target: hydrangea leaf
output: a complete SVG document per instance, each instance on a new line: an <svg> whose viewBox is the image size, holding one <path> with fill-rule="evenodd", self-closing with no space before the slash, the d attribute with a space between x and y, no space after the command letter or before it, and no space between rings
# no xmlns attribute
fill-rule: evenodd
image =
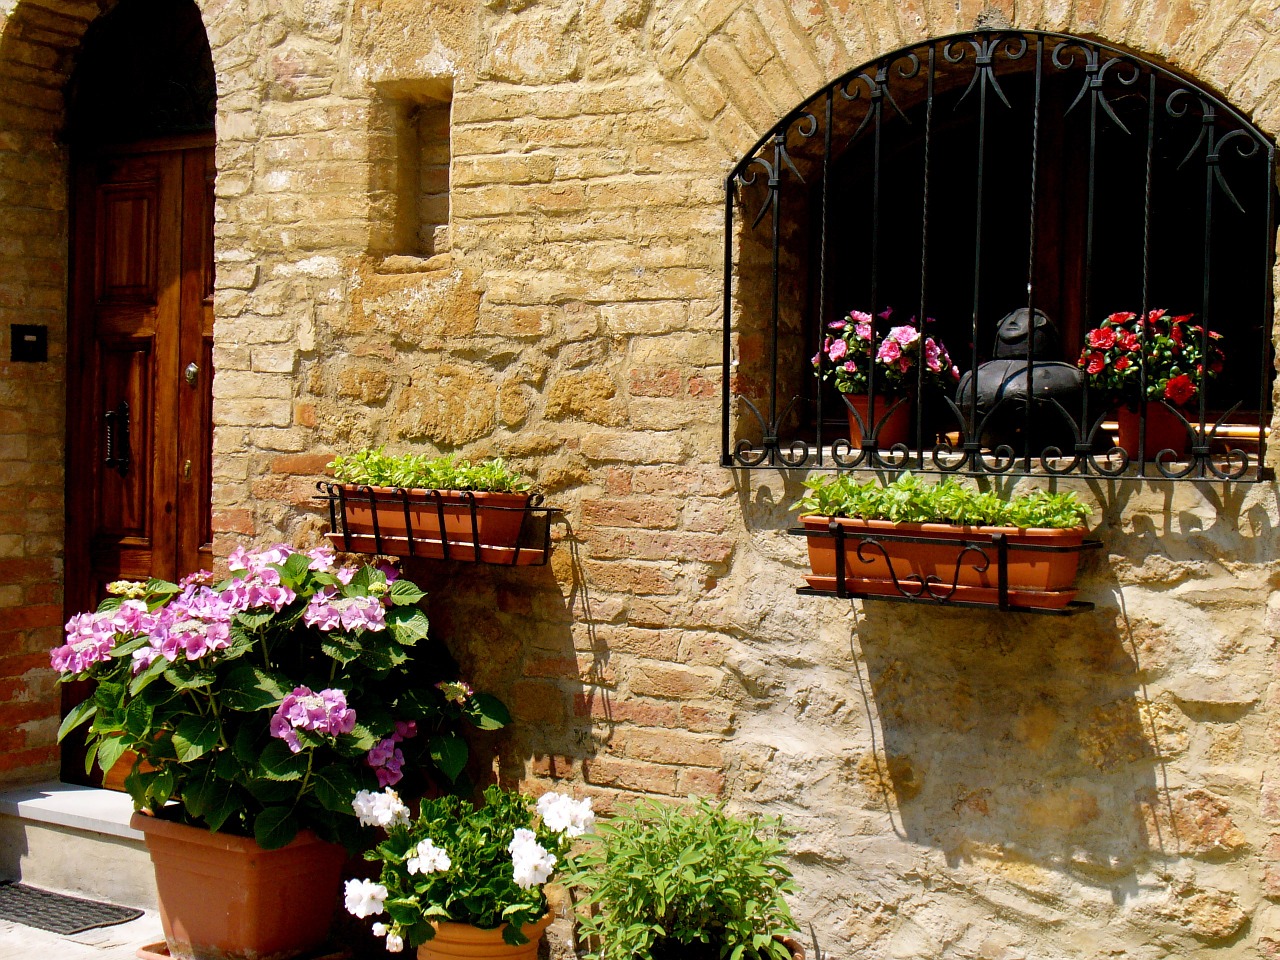
<svg viewBox="0 0 1280 960"><path fill-rule="evenodd" d="M273 740L262 752L258 762L258 771L265 778L275 781L294 781L301 780L307 770L307 756L302 753L294 754L283 740Z"/></svg>
<svg viewBox="0 0 1280 960"><path fill-rule="evenodd" d="M404 646L411 646L428 636L429 621L424 612L417 607L403 606L388 611L386 615L387 626L396 642Z"/></svg>
<svg viewBox="0 0 1280 960"><path fill-rule="evenodd" d="M249 712L277 707L289 691L281 678L251 663L238 664L229 672L222 686L221 703L234 710Z"/></svg>
<svg viewBox="0 0 1280 960"><path fill-rule="evenodd" d="M464 714L481 730L496 730L502 728L511 722L512 718L506 706L496 696L480 692L469 697L463 707Z"/></svg>
<svg viewBox="0 0 1280 960"><path fill-rule="evenodd" d="M173 735L173 744L178 761L189 762L199 757L216 746L219 741L220 726L216 718L191 715L185 718L179 723Z"/></svg>
<svg viewBox="0 0 1280 960"><path fill-rule="evenodd" d="M311 782L316 798L325 809L338 813L350 814L352 799L361 786L358 777L347 765L334 763L314 771Z"/></svg>
<svg viewBox="0 0 1280 960"><path fill-rule="evenodd" d="M92 699L83 701L71 709L61 723L57 733L57 741L61 742L68 733L92 717L98 708L96 703Z"/></svg>
<svg viewBox="0 0 1280 960"><path fill-rule="evenodd" d="M285 807L269 807L258 814L254 821L254 837L259 846L267 850L284 847L296 837L299 827L291 808Z"/></svg>
<svg viewBox="0 0 1280 960"><path fill-rule="evenodd" d="M108 772L127 751L128 747L122 737L103 737L99 742L98 753L98 763L104 773Z"/></svg>
<svg viewBox="0 0 1280 960"><path fill-rule="evenodd" d="M430 756L441 771L451 782L456 780L464 768L468 758L468 748L465 740L455 734L450 733L433 736L430 741Z"/></svg>
<svg viewBox="0 0 1280 960"><path fill-rule="evenodd" d="M405 579L398 579L390 585L389 600L394 605L414 605L427 594L410 581Z"/></svg>

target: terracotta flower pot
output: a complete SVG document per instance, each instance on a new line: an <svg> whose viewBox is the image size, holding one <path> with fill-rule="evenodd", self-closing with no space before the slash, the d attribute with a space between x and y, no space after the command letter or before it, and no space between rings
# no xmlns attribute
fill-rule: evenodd
<svg viewBox="0 0 1280 960"><path fill-rule="evenodd" d="M874 431L876 425L894 404L899 404L887 418L875 439L880 449L886 449L896 444L909 442L910 402L882 395L875 395L875 422L870 418L870 396L865 394L848 394L844 397L857 411L868 431ZM858 418L848 410L850 441L855 450L861 448L863 435Z"/></svg>
<svg viewBox="0 0 1280 960"><path fill-rule="evenodd" d="M531 494L518 493L406 490L384 487L363 487L339 484L343 499L341 526L331 537L336 546L345 547L343 532L361 541L352 544L351 549L372 549L375 530L382 554L439 558L445 556L443 543L448 543L450 559L475 560L478 546L482 560L493 560L491 553L515 549ZM413 542L412 554L409 548L410 537Z"/></svg>
<svg viewBox="0 0 1280 960"><path fill-rule="evenodd" d="M1020 549L1028 545L1079 548L1085 536L1084 526L1066 529L971 526L837 518L845 533L845 583L851 592L891 596L899 593L893 578L909 589L915 589L911 577L934 578L939 592L946 592L953 583L958 587L954 599L996 603L998 596L998 569L994 546L983 547L989 561L984 571L982 557L973 553L962 556L962 541L989 543L993 533L1002 533L1008 538L1008 586L1011 602L1019 606L1064 607L1075 595L1073 587L1078 567L1079 551L1048 552ZM814 589L836 589L837 546L834 537L807 537L812 576L807 578ZM859 557L860 539L877 535L925 537L929 542L876 541L884 551L868 543ZM806 514L799 519L806 529L827 531L831 517Z"/></svg>
<svg viewBox="0 0 1280 960"><path fill-rule="evenodd" d="M178 960L284 960L320 946L326 938L337 901L345 850L305 832L284 848L265 851L253 840L161 820L148 815L134 814L130 825L143 833L155 870L161 920L170 956Z"/></svg>
<svg viewBox="0 0 1280 960"><path fill-rule="evenodd" d="M1163 449L1174 450L1173 460L1185 459L1189 446L1189 434L1178 416L1161 402L1151 400L1146 407L1146 430L1142 447L1143 459L1153 461ZM1118 445L1126 451L1133 460L1138 459L1140 418L1138 411L1122 405L1117 412L1119 431Z"/></svg>
<svg viewBox="0 0 1280 960"><path fill-rule="evenodd" d="M433 939L419 946L417 955L420 960L463 960L467 958L490 958L494 960L535 960L542 935L554 917L550 910L537 922L523 927L522 932L529 938L527 943L519 946L511 946L502 939L503 927L492 929L482 929L469 924L446 922L433 923L437 933Z"/></svg>

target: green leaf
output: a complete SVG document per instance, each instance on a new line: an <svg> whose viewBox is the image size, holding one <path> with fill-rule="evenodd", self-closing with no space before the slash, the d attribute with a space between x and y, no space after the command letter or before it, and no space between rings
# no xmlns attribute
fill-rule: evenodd
<svg viewBox="0 0 1280 960"><path fill-rule="evenodd" d="M149 666L129 680L128 690L130 695L136 696L157 678L162 676L169 663L164 657L157 657Z"/></svg>
<svg viewBox="0 0 1280 960"><path fill-rule="evenodd" d="M421 914L417 901L412 899L395 898L384 901L384 908L394 921L405 925L414 924L420 920Z"/></svg>
<svg viewBox="0 0 1280 960"><path fill-rule="evenodd" d="M282 580L291 587L300 584L307 576L311 559L304 554L294 553L286 561L283 565L276 565L282 576Z"/></svg>
<svg viewBox="0 0 1280 960"><path fill-rule="evenodd" d="M216 718L191 715L183 719L178 725L173 735L173 745L178 760L185 763L194 760L215 747L219 741L219 724Z"/></svg>
<svg viewBox="0 0 1280 960"><path fill-rule="evenodd" d="M338 813L352 814L351 802L361 785L356 774L345 764L335 763L313 772L311 783L317 799L325 809Z"/></svg>
<svg viewBox="0 0 1280 960"><path fill-rule="evenodd" d="M152 719L155 709L145 698L135 698L126 706L124 718L124 731L135 740L141 740L147 737L152 727Z"/></svg>
<svg viewBox="0 0 1280 960"><path fill-rule="evenodd" d="M121 658L132 655L133 651L149 644L149 637L145 636L139 636L113 647L110 654L112 658Z"/></svg>
<svg viewBox="0 0 1280 960"><path fill-rule="evenodd" d="M475 693L464 702L463 713L481 730L496 730L502 728L511 722L512 718L506 706L495 696L485 693Z"/></svg>
<svg viewBox="0 0 1280 960"><path fill-rule="evenodd" d="M455 781L465 767L468 757L468 749L466 741L452 732L431 737L429 749L431 758L450 781Z"/></svg>
<svg viewBox="0 0 1280 960"><path fill-rule="evenodd" d="M98 744L97 758L99 766L103 773L107 773L128 750L129 746L123 737L114 736L102 738Z"/></svg>
<svg viewBox="0 0 1280 960"><path fill-rule="evenodd" d="M236 614L235 621L248 630L256 630L268 624L272 618L275 611L268 610L254 610L242 611Z"/></svg>
<svg viewBox="0 0 1280 960"><path fill-rule="evenodd" d="M284 847L296 837L300 825L289 807L266 807L254 820L254 837L260 847L269 850Z"/></svg>
<svg viewBox="0 0 1280 960"><path fill-rule="evenodd" d="M217 678L216 669L209 667L201 669L185 663L180 666L173 666L164 671L165 679L177 690L195 689L206 687L213 683Z"/></svg>
<svg viewBox="0 0 1280 960"><path fill-rule="evenodd" d="M357 634L348 634L340 632L326 633L321 642L321 649L324 654L344 665L361 657L365 650L359 639Z"/></svg>
<svg viewBox="0 0 1280 960"><path fill-rule="evenodd" d="M96 740L89 744L86 753L84 765L85 773L88 777L91 773L96 759L100 741Z"/></svg>
<svg viewBox="0 0 1280 960"><path fill-rule="evenodd" d="M363 723L357 722L350 734L340 734L335 739L341 750L347 755L355 755L355 753L363 753L373 748L381 738L375 734Z"/></svg>
<svg viewBox="0 0 1280 960"><path fill-rule="evenodd" d="M386 615L387 626L396 642L404 646L411 646L419 641L427 638L429 623L425 613L417 607L405 606L389 610Z"/></svg>
<svg viewBox="0 0 1280 960"><path fill-rule="evenodd" d="M168 581L152 578L147 583L146 588L148 594L155 598L167 596L172 596L180 593L182 588L176 584Z"/></svg>
<svg viewBox="0 0 1280 960"><path fill-rule="evenodd" d="M382 576L372 567L366 564L355 574L349 584L344 587L342 591L343 596L348 597L365 596L369 595L369 585Z"/></svg>
<svg viewBox="0 0 1280 960"><path fill-rule="evenodd" d="M57 732L57 741L61 742L68 733L89 719L96 713L97 705L93 700L85 700L71 709L63 720Z"/></svg>
<svg viewBox="0 0 1280 960"><path fill-rule="evenodd" d="M302 753L294 754L283 740L275 739L263 750L258 763L258 768L262 776L272 781L294 781L301 780L307 770L307 756Z"/></svg>
<svg viewBox="0 0 1280 960"><path fill-rule="evenodd" d="M242 663L233 668L226 676L220 698L222 704L235 710L248 712L276 708L290 690L287 682L282 678L250 663Z"/></svg>
<svg viewBox="0 0 1280 960"><path fill-rule="evenodd" d="M426 593L409 580L401 578L390 584L389 600L392 604L398 606L415 604L427 595Z"/></svg>

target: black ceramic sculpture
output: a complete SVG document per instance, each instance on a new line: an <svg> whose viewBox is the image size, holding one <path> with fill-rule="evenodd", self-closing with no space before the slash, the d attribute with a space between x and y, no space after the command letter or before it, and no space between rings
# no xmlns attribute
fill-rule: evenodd
<svg viewBox="0 0 1280 960"><path fill-rule="evenodd" d="M1038 455L1045 447L1056 446L1069 456L1074 440L1073 430L1061 411L1050 401L1055 400L1071 413L1079 410L1085 377L1078 368L1061 360L1058 332L1052 321L1041 310L1030 311L1024 307L1010 312L998 324L992 359L978 366L975 413L971 372L964 375L957 388L957 405L975 429L982 428L982 444L991 447L1007 444L1020 454L1024 452L1024 441L1029 439L1032 455ZM1032 412L1032 436L1025 438L1029 367L1034 406ZM1028 362L1028 336L1032 345Z"/></svg>

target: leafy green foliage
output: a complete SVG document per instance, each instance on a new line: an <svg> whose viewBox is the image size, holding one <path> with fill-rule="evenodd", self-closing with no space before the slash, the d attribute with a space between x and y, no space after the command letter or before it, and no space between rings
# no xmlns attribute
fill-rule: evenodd
<svg viewBox="0 0 1280 960"><path fill-rule="evenodd" d="M384 762L393 752L403 759L401 790L408 795L454 790L469 794L467 741L458 733L465 726L493 731L510 719L502 703L457 681L456 666L430 635L420 587L375 568L333 569L331 555L301 554L281 545L259 555L255 574L242 569L215 586L198 577L179 585L154 580L144 586L125 584L128 600L110 597L96 614L76 618L94 623L90 662L69 660L60 680L94 680L94 694L66 716L58 739L87 724L88 758L106 772L130 750L138 757L124 780L137 808L149 807L163 817L257 839L265 848L284 845L304 827L353 849L364 845L351 804L358 790L377 788L396 774ZM281 706L302 689L340 693L356 718L346 732L290 726ZM269 587L276 579L284 594L273 603L244 592ZM174 638L204 638L194 648L175 645ZM70 644L55 651L55 662L79 649ZM85 647L87 632L71 638Z"/></svg>
<svg viewBox="0 0 1280 960"><path fill-rule="evenodd" d="M516 473L500 458L473 463L466 460L457 460L452 456L430 457L424 454L386 454L381 446L349 455L338 455L328 465L339 482L380 486L442 490L461 490L503 492L523 492L529 489L530 482Z"/></svg>
<svg viewBox="0 0 1280 960"><path fill-rule="evenodd" d="M687 808L642 801L597 826L597 834L575 858L575 869L564 881L587 892L579 904L582 933L598 939L597 960L627 960L654 955L654 950L671 945L710 945L725 960L783 960L791 955L773 936L792 932L794 925L784 894L794 892L789 872L782 859L785 845L778 820L751 820L730 816L721 806L702 798Z"/></svg>
<svg viewBox="0 0 1280 960"><path fill-rule="evenodd" d="M805 514L909 522L930 522L1027 528L1031 527L1064 529L1081 526L1093 511L1072 492L1056 493L1037 490L1005 500L994 492L971 489L950 476L935 484L925 482L905 471L893 482L882 487L873 480L860 483L850 474L813 478L804 483L809 493L793 507Z"/></svg>

